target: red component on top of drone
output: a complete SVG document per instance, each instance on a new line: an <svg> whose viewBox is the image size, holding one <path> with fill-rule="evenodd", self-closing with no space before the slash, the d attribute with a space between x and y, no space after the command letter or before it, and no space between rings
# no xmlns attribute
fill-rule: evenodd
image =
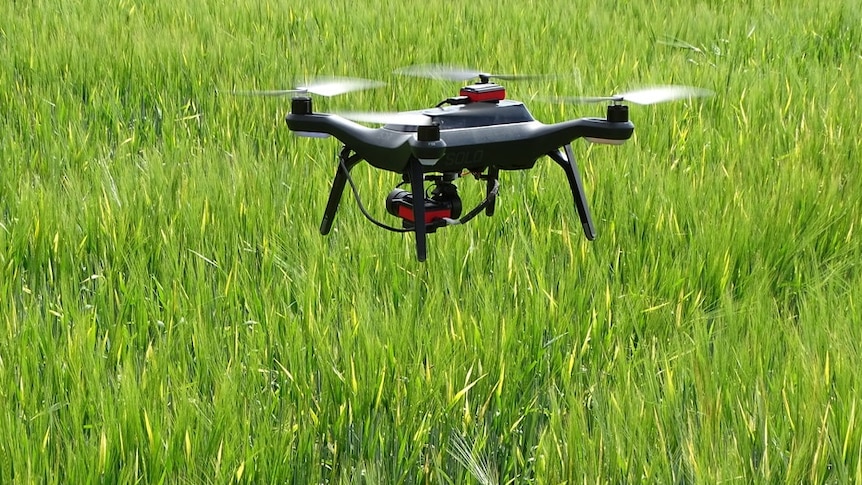
<svg viewBox="0 0 862 485"><path fill-rule="evenodd" d="M466 96L472 102L485 102L500 101L505 99L505 89L503 86L493 83L480 83L467 86L461 88L460 92L460 96Z"/></svg>

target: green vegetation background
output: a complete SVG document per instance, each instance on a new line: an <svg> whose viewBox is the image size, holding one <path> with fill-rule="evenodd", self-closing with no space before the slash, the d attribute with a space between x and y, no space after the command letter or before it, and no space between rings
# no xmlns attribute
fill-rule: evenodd
<svg viewBox="0 0 862 485"><path fill-rule="evenodd" d="M274 2L25 0L0 5L0 200L0 482L206 482L325 483L862 482L859 374L862 206L859 160L862 23L859 1L766 2L428 1L383 4L352 0ZM584 241L562 171L545 159L532 171L505 173L496 215L430 236L428 263L414 262L412 238L380 231L366 222L347 195L332 235L321 238L317 229L333 173L337 142L294 138L283 123L287 101L230 96L230 90L282 88L317 75L345 75L387 80L388 88L315 101L319 109L399 110L430 106L457 90L458 84L392 77L393 68L427 62L461 64L496 72L554 73L557 77L508 84L510 97L527 101L534 116L546 122L602 114L602 106L563 106L534 99L544 95L604 95L642 85L675 83L714 89L711 100L632 108L636 137L618 149L575 143L600 235L595 242ZM364 201L383 219L382 199L399 177L360 166L354 171ZM482 186L462 182L466 203L479 199Z"/></svg>

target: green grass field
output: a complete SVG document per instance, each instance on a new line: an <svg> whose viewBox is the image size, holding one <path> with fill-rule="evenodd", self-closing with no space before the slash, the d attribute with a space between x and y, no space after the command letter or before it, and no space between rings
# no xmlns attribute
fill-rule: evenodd
<svg viewBox="0 0 862 485"><path fill-rule="evenodd" d="M859 1L765 2L570 2L536 1L375 3L350 0L284 0L280 2L25 0L0 5L0 408L0 482L7 483L585 483L862 482L862 391L859 378L862 302L862 171L861 167L862 17ZM458 89L457 83L392 76L397 67L429 62L465 65L496 72L551 73L557 76L508 84L510 97L526 101L534 117L546 122L603 114L603 106L566 106L538 100L540 96L609 94L637 86L676 83L712 89L712 99L630 108L636 136L621 148L574 143L600 236L593 243L584 239L563 172L547 158L530 171L503 173L496 215L430 235L428 263L415 262L412 236L387 233L366 222L348 192L329 237L318 233L339 147L336 141L296 138L283 123L289 100L235 97L230 90L283 88L316 75L345 75L387 80L388 88L314 100L319 110L403 110L432 106ZM353 171L364 202L384 220L383 198L400 178L362 165ZM479 202L483 186L462 182L465 205Z"/></svg>

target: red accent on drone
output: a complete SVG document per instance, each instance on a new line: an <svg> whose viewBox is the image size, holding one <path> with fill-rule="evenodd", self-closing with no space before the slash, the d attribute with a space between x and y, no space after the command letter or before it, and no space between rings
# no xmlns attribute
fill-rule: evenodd
<svg viewBox="0 0 862 485"><path fill-rule="evenodd" d="M466 96L472 102L493 102L505 99L505 89L503 86L493 83L479 83L460 88L460 96Z"/></svg>
<svg viewBox="0 0 862 485"><path fill-rule="evenodd" d="M438 219L449 218L453 217L450 209L426 210L425 213L425 223L428 224ZM415 223L415 220L412 206L403 205L399 205L398 210L398 216L405 220Z"/></svg>

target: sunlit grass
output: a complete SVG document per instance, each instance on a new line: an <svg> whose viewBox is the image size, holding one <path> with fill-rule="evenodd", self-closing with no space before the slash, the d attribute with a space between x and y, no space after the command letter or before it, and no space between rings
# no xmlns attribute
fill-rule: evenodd
<svg viewBox="0 0 862 485"><path fill-rule="evenodd" d="M546 1L475 4L436 1L387 7L346 1L221 4L76 0L3 4L0 12L0 243L0 477L2 482L267 482L313 483L862 482L859 373L860 246L855 242L862 223L857 110L862 23L854 2L799 6L701 3L557 5ZM641 85L677 83L711 88L713 99L631 109L636 136L622 148L575 144L599 232L596 242L584 240L562 171L545 159L531 171L504 173L496 215L430 235L428 263L415 262L412 237L381 231L366 222L347 193L330 236L317 232L335 167L336 142L294 138L283 124L288 102L229 96L230 90L283 88L318 74L385 79L385 88L315 101L317 109L412 109L435 104L459 86L444 82L393 77L394 68L427 61L460 64L498 72L548 73L557 76L507 85L510 97L527 100L542 95L604 95ZM353 171L364 202L379 218L387 218L381 202L399 178L360 165ZM564 106L530 100L532 114L545 122L602 114L602 106ZM479 201L482 186L459 181L466 204Z"/></svg>

